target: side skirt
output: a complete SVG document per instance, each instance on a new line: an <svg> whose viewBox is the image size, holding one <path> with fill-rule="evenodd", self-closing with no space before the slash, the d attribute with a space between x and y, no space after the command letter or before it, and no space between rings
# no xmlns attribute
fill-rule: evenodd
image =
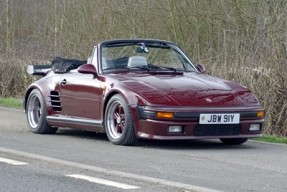
<svg viewBox="0 0 287 192"><path fill-rule="evenodd" d="M103 122L102 120L98 120L81 118L64 116L47 116L46 118L47 120L49 125L57 127L66 127L84 130L98 132L104 132Z"/></svg>

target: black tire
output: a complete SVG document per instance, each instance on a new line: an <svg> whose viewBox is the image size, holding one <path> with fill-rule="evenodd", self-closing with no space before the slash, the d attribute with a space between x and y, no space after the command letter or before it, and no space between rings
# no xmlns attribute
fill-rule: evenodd
<svg viewBox="0 0 287 192"><path fill-rule="evenodd" d="M109 140L111 142L116 145L133 145L137 143L137 138L135 134L135 131L133 123L132 116L130 109L129 109L125 100L121 95L117 94L112 97L109 101L106 107L105 113L104 124L106 133Z"/></svg>
<svg viewBox="0 0 287 192"><path fill-rule="evenodd" d="M56 132L57 128L49 126L46 119L47 115L47 110L46 105L42 96L39 90L35 89L33 90L32 90L28 98L26 105L26 115L27 119L30 129L33 133L42 134L52 134Z"/></svg>
<svg viewBox="0 0 287 192"><path fill-rule="evenodd" d="M220 139L223 144L228 145L239 145L244 143L249 139L247 138L222 138Z"/></svg>

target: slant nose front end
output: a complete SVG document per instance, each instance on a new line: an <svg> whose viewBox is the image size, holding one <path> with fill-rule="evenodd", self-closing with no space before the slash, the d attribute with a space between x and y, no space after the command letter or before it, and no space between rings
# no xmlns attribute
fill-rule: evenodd
<svg viewBox="0 0 287 192"><path fill-rule="evenodd" d="M221 138L243 138L260 137L264 121L264 111L259 108L255 108L251 107L247 108L240 107L226 108L192 108L188 107L182 108L174 108L170 107L166 108L160 107L153 107L141 106L133 109L134 112L139 114L139 119L136 123L138 137L142 138L159 139L186 139Z"/></svg>

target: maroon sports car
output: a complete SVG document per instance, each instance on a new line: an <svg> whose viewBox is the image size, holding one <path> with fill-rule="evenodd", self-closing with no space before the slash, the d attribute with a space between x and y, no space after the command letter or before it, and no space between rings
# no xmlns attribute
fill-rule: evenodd
<svg viewBox="0 0 287 192"><path fill-rule="evenodd" d="M27 72L33 75L42 75L43 77L32 84L28 87L23 104L29 125L33 133L55 133L58 127L67 127L84 130L106 133L108 138L113 144L126 145L134 145L140 138L166 140L193 139L219 139L225 144L242 144L252 137L260 137L264 120L264 112L257 99L247 88L236 83L207 75L202 65L194 65L191 61L177 45L171 42L161 40L138 39L104 41L96 45L91 55L87 61L69 59L55 58L50 65L39 65L29 66Z"/></svg>

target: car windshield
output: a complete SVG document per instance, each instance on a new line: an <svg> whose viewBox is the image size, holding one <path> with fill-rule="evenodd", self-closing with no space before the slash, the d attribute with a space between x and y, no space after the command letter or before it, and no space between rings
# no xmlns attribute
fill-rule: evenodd
<svg viewBox="0 0 287 192"><path fill-rule="evenodd" d="M110 70L125 69L134 70L132 69L141 70L154 70L177 71L196 71L195 68L188 58L184 55L180 49L174 45L162 42L128 42L124 43L115 43L104 45L101 50L102 52L101 56L102 70L107 72Z"/></svg>

